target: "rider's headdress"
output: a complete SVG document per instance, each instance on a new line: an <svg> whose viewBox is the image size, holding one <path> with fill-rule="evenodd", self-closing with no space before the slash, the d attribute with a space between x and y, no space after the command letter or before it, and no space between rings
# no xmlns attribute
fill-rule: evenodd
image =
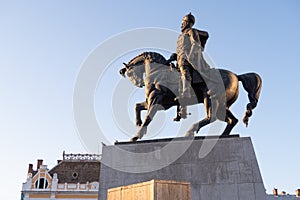
<svg viewBox="0 0 300 200"><path fill-rule="evenodd" d="M183 20L185 20L189 22L189 24L190 22L192 26L193 26L195 22L195 18L191 13L190 11L190 13L184 16Z"/></svg>

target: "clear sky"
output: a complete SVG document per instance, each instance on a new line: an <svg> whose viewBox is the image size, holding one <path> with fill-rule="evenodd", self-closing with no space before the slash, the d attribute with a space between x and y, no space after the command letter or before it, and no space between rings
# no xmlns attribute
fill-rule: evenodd
<svg viewBox="0 0 300 200"><path fill-rule="evenodd" d="M83 145L76 131L73 113L73 94L75 82L83 62L96 47L108 38L125 31L147 27L159 27L179 31L182 17L190 11L197 17L195 27L206 30L211 34L205 50L212 59L217 67L229 69L238 74L254 71L263 77L263 88L258 106L247 129L241 122L232 132L244 136L251 136L259 163L266 189L270 194L274 186L293 194L300 187L299 158L300 151L299 138L299 90L300 80L299 76L300 16L300 1L296 0L234 1L230 0L194 1L135 1L75 1L71 0L33 1L17 1L1 0L0 5L0 135L1 133L0 148L2 155L1 169L2 175L0 199L12 200L20 198L21 183L26 181L27 168L29 163L36 165L36 160L41 158L50 168L55 165L57 159L61 159L63 150L69 153L85 153L89 151ZM241 87L240 97L231 110L241 121L247 101L246 94ZM95 111L99 121L103 124L102 118L111 118L111 114L97 110L101 101L101 80L95 95ZM121 63L129 61L134 54L114 60L113 65L118 69L122 67ZM105 73L113 73L111 81L114 82L122 80L115 70L108 69ZM115 139L124 138L121 131L117 132L112 128ZM131 100L128 104L131 113L135 101ZM162 118L170 124L171 118L167 115ZM165 131L173 132L171 128ZM112 127L116 124L107 124Z"/></svg>

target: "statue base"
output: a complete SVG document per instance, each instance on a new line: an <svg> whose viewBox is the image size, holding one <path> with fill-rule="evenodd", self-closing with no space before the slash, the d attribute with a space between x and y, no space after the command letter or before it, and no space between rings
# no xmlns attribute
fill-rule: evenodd
<svg viewBox="0 0 300 200"><path fill-rule="evenodd" d="M216 136L206 137L197 137L193 140L189 140L185 138L174 138L139 141L134 143L120 142L110 146L103 146L100 174L99 200L107 200L107 189L149 181L153 179L178 181L190 183L191 195L191 200L229 200L227 199L235 200L239 199L244 200L262 200L266 199L266 194L263 182L254 150L250 137L240 137L237 135L233 135L226 137L220 137Z"/></svg>

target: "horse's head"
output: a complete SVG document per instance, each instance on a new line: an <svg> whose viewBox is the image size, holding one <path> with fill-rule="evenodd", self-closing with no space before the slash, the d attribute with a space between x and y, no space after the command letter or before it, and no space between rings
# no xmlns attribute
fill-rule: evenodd
<svg viewBox="0 0 300 200"><path fill-rule="evenodd" d="M140 66L140 64L138 68L136 65L129 66L128 64L124 63L123 63L125 67L120 70L119 73L124 77L126 77L127 76L132 83L133 84L138 87L143 87L145 85L144 82L143 76L144 72L144 67Z"/></svg>
<svg viewBox="0 0 300 200"><path fill-rule="evenodd" d="M144 52L130 60L127 64L123 63L125 67L120 70L119 72L123 77L127 76L134 85L138 87L143 87L145 83L144 84L145 65L152 63L166 64L167 60L160 54L155 52Z"/></svg>

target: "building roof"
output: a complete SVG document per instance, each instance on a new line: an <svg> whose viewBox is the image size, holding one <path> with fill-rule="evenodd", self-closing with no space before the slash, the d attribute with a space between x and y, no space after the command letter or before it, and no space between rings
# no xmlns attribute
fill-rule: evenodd
<svg viewBox="0 0 300 200"><path fill-rule="evenodd" d="M276 196L272 195L268 194L270 195L267 195L267 199L265 200L297 200L300 198L296 197L296 195L280 195Z"/></svg>
<svg viewBox="0 0 300 200"><path fill-rule="evenodd" d="M81 183L92 182L96 181L99 182L100 172L100 162L98 161L75 161L63 160L57 165L51 169L48 173L53 176L55 172L58 176L59 183Z"/></svg>
<svg viewBox="0 0 300 200"><path fill-rule="evenodd" d="M92 182L96 181L99 182L100 172L100 156L96 154L67 154L63 153L63 160L62 160L48 172L51 176L56 173L58 177L59 183L81 183Z"/></svg>

